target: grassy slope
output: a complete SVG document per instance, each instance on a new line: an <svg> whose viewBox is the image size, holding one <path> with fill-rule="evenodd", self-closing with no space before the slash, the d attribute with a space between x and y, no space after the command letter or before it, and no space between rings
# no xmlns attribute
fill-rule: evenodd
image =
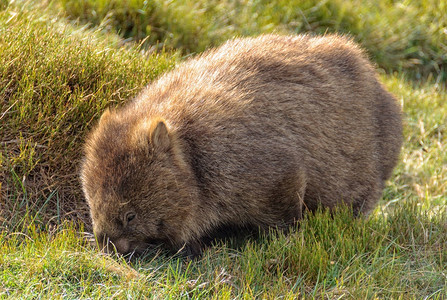
<svg viewBox="0 0 447 300"><path fill-rule="evenodd" d="M163 71L173 66L175 62L175 56L169 57L165 54L142 54L134 47L126 48L120 47L120 39L112 35L105 36L95 32L89 32L60 21L52 14L43 10L38 14L32 15L33 8L16 8L12 7L0 13L0 73L1 137L0 176L2 184L2 217L9 220L21 215L26 211L40 210L42 216L57 214L59 219L62 215L73 214L80 218L85 213L78 183L78 168L84 134L90 125L107 105L116 105L135 94L139 88Z"/></svg>
<svg viewBox="0 0 447 300"><path fill-rule="evenodd" d="M65 222L60 225L52 226L69 211L76 210L76 219L83 218L83 205L76 174L80 156L79 152L85 132L107 104L116 105L132 95L148 81L173 66L177 59L166 54L143 54L133 47L122 48L121 40L112 34L93 32L70 25L40 7L30 9L11 7L0 12L0 135L1 139L0 166L1 191L0 276L0 295L12 297L111 297L128 298L132 296L165 297L211 296L217 298L249 297L258 296L273 298L282 295L293 300L298 296L335 298L341 296L359 298L370 297L447 298L447 215L445 207L447 203L447 152L446 145L447 91L435 83L416 83L402 79L401 75L383 76L384 82L402 103L406 120L405 141L401 161L385 192L384 199L369 219L354 220L345 212L339 212L333 219L323 213L311 216L302 222L300 230L289 235L250 240L237 249L226 244L211 248L200 261L190 263L162 256L135 261L131 266L123 260L103 255L83 243L76 226ZM271 29L252 23L253 33ZM339 1L327 1L324 5L339 5ZM261 5L275 17L273 8ZM350 13L341 14L349 19Z"/></svg>

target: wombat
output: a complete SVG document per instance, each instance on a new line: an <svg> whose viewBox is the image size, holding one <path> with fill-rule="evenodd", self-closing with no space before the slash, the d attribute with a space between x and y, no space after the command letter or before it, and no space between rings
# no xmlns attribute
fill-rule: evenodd
<svg viewBox="0 0 447 300"><path fill-rule="evenodd" d="M301 35L297 36L262 35L254 38L236 38L183 63L145 88L138 97L120 109L104 112L97 126L87 139L81 177L84 192L90 208L94 233L99 241L110 240L120 253L140 252L152 245L162 245L174 250L182 249L188 256L200 255L202 248L201 240L220 226L255 226L259 228L285 228L299 220L305 210L313 211L319 206L330 209L342 202L350 206L355 214L368 213L377 202L398 158L402 141L401 108L379 82L373 68L360 48L348 38L336 35L316 36Z"/></svg>

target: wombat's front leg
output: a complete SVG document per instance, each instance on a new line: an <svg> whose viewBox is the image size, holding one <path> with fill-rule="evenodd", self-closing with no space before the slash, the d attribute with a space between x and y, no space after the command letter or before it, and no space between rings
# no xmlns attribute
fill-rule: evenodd
<svg viewBox="0 0 447 300"><path fill-rule="evenodd" d="M203 252L203 247L200 241L191 241L183 246L180 250L179 252L181 256L186 258L189 259L195 259L201 256Z"/></svg>

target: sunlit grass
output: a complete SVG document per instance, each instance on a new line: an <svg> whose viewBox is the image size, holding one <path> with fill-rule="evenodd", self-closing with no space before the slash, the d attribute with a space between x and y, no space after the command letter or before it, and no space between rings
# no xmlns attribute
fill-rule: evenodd
<svg viewBox="0 0 447 300"><path fill-rule="evenodd" d="M447 242L446 211L434 216L414 203L406 202L386 216L378 212L368 219L354 219L348 210L341 210L333 216L322 212L307 216L301 223L299 228L286 235L279 233L245 241L239 249L233 249L231 241L222 242L208 249L198 261L188 261L178 258L161 255L129 262L121 258L102 254L84 242L76 227L69 224L40 231L31 226L26 233L18 232L0 234L0 249L2 254L0 261L0 295L13 297L20 295L48 297L65 296L72 298L87 297L110 297L116 295L123 297L218 297L277 297L281 295L331 298L344 295L356 298L389 297L397 298L401 296L419 298L430 295L441 300L447 291L445 273L447 252L444 247Z"/></svg>
<svg viewBox="0 0 447 300"><path fill-rule="evenodd" d="M186 53L197 53L237 35L254 35L267 32L300 33L306 32L321 34L328 32L337 32L351 35L364 46L379 66L387 70L404 71L416 77L426 76L430 73L440 80L447 80L445 65L447 61L447 2L436 0L409 1L363 0L334 0L326 1L294 0L290 1L246 0L239 1L225 0L186 0L170 1L156 0L152 1L136 0L129 1L107 0L56 0L51 3L72 19L96 26L103 30L117 32L128 40L144 40L149 47L156 47L156 42L160 42L159 46L181 49Z"/></svg>

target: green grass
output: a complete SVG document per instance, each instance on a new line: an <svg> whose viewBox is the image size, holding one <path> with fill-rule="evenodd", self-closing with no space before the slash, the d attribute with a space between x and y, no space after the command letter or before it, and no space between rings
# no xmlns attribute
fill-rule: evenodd
<svg viewBox="0 0 447 300"><path fill-rule="evenodd" d="M143 1L56 0L43 4L0 1L0 298L191 298L231 299L236 298L355 298L447 299L447 92L445 87L446 35L445 1L427 1L411 2L375 0L368 6L366 1L206 1L147 1L145 8ZM78 174L83 139L105 107L119 105L134 95L146 84L181 61L181 55L200 51L235 35L250 35L270 31L288 32L309 31L319 33L327 31L350 33L365 46L378 65L390 73L381 75L383 82L402 104L405 118L405 139L400 162L387 186L379 206L368 218L353 219L348 210L341 209L333 217L324 212L306 216L299 228L286 235L276 233L256 239L252 238L240 244L235 241L222 241L207 250L201 259L190 262L161 253L130 262L115 256L102 254L85 242L80 232L89 230L88 211L80 189ZM155 41L162 41L166 51L158 49Z"/></svg>
<svg viewBox="0 0 447 300"><path fill-rule="evenodd" d="M216 45L236 35L253 35L265 32L290 32L294 33L309 32L314 33L337 32L351 35L366 48L378 65L388 71L398 71L403 70L414 77L436 76L441 80L447 80L446 68L447 58L447 2L442 0L404 1L372 0L326 0L322 1L302 0L284 1L254 0L183 0L171 1L155 0L151 1L139 0L55 0L52 5L63 11L66 16L92 26L99 26L102 30L116 32L125 38L131 40L144 40L151 48L158 40L163 47L181 49L186 53L194 53L202 51L211 45Z"/></svg>
<svg viewBox="0 0 447 300"><path fill-rule="evenodd" d="M87 129L107 105L117 105L137 93L138 89L162 72L175 65L176 55L140 53L137 46L123 47L120 39L113 35L104 35L69 25L42 8L42 15L31 13L36 8L11 7L0 13L0 75L1 121L0 125L1 137L0 176L2 184L1 190L7 209L2 210L5 219L14 218L19 215L15 212L33 209L57 211L61 214L71 213L78 217L85 212L85 207L79 207L75 204L82 205L77 174L83 139ZM42 203L48 203L48 207L41 207Z"/></svg>
<svg viewBox="0 0 447 300"><path fill-rule="evenodd" d="M432 299L443 299L447 294L447 281L445 274L447 263L447 239L446 212L434 215L428 210L422 209L417 202L409 202L395 208L392 214L386 214L380 210L369 219L353 219L348 210L341 210L332 217L325 212L310 216L301 222L300 229L286 236L279 234L247 241L236 251L227 241L209 249L200 260L191 262L162 255L139 260L129 263L122 259L102 254L85 244L72 225L59 226L55 231L48 229L39 233L33 226L24 233L11 233L3 232L0 236L0 295L14 298L18 296L50 298L61 296L72 298L87 297L107 297L132 298L139 297L168 298L211 297L219 299L264 297L275 298L282 296L293 300L299 297L334 298L341 296L357 299L398 297L419 299L428 296Z"/></svg>

